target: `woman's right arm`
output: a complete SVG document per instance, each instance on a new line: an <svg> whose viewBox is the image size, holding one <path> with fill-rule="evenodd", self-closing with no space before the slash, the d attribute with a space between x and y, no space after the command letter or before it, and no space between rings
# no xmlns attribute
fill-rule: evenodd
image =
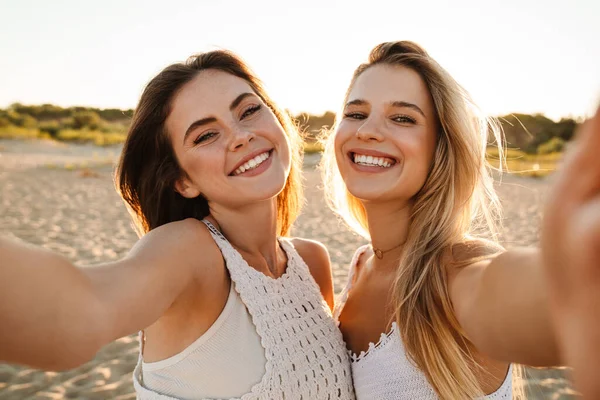
<svg viewBox="0 0 600 400"><path fill-rule="evenodd" d="M219 251L203 251L201 260L198 256L198 249L211 248L211 236L200 221L186 220L168 224L151 231L138 241L126 257L118 261L95 266L77 267L62 256L43 249L0 238L0 339L0 360L11 363L19 363L46 369L69 369L90 360L102 346L120 337L133 333L150 325L162 315L192 281L199 278L198 273L205 270L198 265L215 261Z"/></svg>

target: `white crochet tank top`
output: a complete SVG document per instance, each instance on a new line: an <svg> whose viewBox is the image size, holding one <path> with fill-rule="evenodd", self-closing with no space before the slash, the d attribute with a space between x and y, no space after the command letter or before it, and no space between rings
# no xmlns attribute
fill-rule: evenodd
<svg viewBox="0 0 600 400"><path fill-rule="evenodd" d="M383 400L387 399L408 400L438 400L437 395L425 376L408 358L396 324L394 321L390 332L381 334L380 340L376 343L370 343L368 350L357 355L348 350L351 358L352 375L357 400ZM335 319L339 325L339 317L351 290L357 264L360 257L369 247L365 245L357 250L351 262L347 285L341 293L334 312ZM503 383L494 393L484 396L481 400L487 399L502 400L512 399L512 366L511 366Z"/></svg>
<svg viewBox="0 0 600 400"><path fill-rule="evenodd" d="M141 355L134 373L134 386L139 399L239 399L244 400L299 399L354 399L349 358L343 339L333 320L330 310L308 268L289 240L280 238L280 244L288 258L286 273L276 279L269 277L249 266L243 258L217 229L207 221L203 221L210 231L224 258L232 283L232 292L222 313L211 328L182 353L168 359L167 364L153 363L143 363ZM257 338L262 347L265 364L249 371L248 378L253 374L258 377L243 395L231 396L218 394L208 397L201 394L206 392L203 387L191 392L196 380L210 384L211 380L203 379L206 372L217 378L212 382L237 384L239 364L245 361L238 350L238 358L231 350L245 346L256 347L253 337ZM244 333L244 318L223 317L223 313L238 313L239 304L244 305L249 321L253 324L255 332ZM147 378L154 385L158 382L163 392L155 391L145 385ZM143 371L145 365L151 365L150 371ZM237 321L237 327L229 326Z"/></svg>

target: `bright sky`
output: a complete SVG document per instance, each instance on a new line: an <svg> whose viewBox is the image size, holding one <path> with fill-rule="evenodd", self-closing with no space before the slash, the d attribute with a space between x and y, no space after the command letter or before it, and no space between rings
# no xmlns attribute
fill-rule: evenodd
<svg viewBox="0 0 600 400"><path fill-rule="evenodd" d="M406 39L419 43L469 91L484 110L493 115L515 112L542 112L552 118L590 115L600 98L600 0L510 0L394 1L372 0L353 1L305 0L299 1L227 0L152 1L0 0L0 108L15 102L30 104L50 103L64 106L81 105L108 108L134 108L145 84L164 67L197 52L218 48L227 48L240 54L265 82L271 96L282 106L295 112L306 111L317 114L338 109L354 68L365 59L373 46L383 41Z"/></svg>

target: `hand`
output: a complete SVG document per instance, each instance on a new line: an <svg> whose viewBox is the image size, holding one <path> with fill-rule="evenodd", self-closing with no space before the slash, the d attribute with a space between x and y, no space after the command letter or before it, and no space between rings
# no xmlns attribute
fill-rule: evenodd
<svg viewBox="0 0 600 400"><path fill-rule="evenodd" d="M549 290L553 321L563 361L574 369L573 374L575 385L586 398L600 399L600 381L597 376L600 369L600 108L594 117L579 128L574 143L566 155L564 164L556 176L556 181L551 188L545 210L541 234L541 244L545 275Z"/></svg>

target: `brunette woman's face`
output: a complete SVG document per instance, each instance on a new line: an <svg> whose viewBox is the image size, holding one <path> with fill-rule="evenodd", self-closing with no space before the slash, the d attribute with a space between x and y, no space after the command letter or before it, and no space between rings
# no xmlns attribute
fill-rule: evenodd
<svg viewBox="0 0 600 400"><path fill-rule="evenodd" d="M251 202L271 199L281 192L285 185L290 170L291 160L289 145L286 134L273 112L256 94L246 80L218 70L204 70L178 92L171 105L171 112L166 121L166 125L176 157L185 174L176 184L176 190L185 197L192 198L201 194L211 203L217 203L227 207L239 207Z"/></svg>
<svg viewBox="0 0 600 400"><path fill-rule="evenodd" d="M429 92L420 75L411 69L399 66L375 65L363 72L355 81L349 93L335 136L335 154L339 170L349 192L363 202L390 201L410 201L424 185L431 165L435 149L437 125L433 103Z"/></svg>

